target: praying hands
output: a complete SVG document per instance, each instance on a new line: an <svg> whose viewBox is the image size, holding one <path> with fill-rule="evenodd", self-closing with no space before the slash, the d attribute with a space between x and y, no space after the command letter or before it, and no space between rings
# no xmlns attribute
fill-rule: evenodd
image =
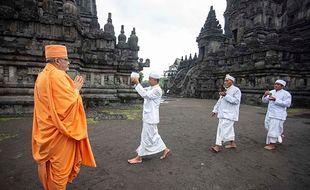
<svg viewBox="0 0 310 190"><path fill-rule="evenodd" d="M84 80L82 76L77 75L74 80L74 85L76 90L77 89L79 91L80 91L84 83Z"/></svg>

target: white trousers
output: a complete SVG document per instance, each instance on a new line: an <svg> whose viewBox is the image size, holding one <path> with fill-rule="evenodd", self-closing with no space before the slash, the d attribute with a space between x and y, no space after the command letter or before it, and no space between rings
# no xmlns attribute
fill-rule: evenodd
<svg viewBox="0 0 310 190"><path fill-rule="evenodd" d="M223 142L232 141L236 140L235 139L234 125L234 121L227 119L219 119L218 128L217 127L216 143L214 144L221 146Z"/></svg>
<svg viewBox="0 0 310 190"><path fill-rule="evenodd" d="M166 146L158 132L157 124L150 124L143 122L143 124L141 136L141 141L139 146L136 151L139 156L143 156L155 154L160 152L167 148L166 147Z"/></svg>
<svg viewBox="0 0 310 190"><path fill-rule="evenodd" d="M283 132L283 128L284 120L277 119L275 118L271 118L268 116L266 116L265 119L265 128L268 132L267 131L266 144L275 143L277 142L279 137L281 137L281 136Z"/></svg>

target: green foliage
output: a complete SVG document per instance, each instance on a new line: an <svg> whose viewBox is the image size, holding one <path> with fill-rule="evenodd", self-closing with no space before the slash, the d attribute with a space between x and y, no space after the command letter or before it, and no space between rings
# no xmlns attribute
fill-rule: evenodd
<svg viewBox="0 0 310 190"><path fill-rule="evenodd" d="M166 79L168 78L160 78L159 83L159 84L162 89L165 89L167 85L168 80Z"/></svg>

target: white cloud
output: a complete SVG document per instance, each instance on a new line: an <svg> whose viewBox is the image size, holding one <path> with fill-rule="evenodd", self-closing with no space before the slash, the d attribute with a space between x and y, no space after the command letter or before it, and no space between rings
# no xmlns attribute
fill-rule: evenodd
<svg viewBox="0 0 310 190"><path fill-rule="evenodd" d="M203 26L212 5L215 9L217 18L224 27L224 19L223 14L226 7L226 0L196 0L193 2L186 0L114 0L96 0L99 24L103 27L107 20L108 12L112 12L112 18L116 36L119 35L121 25L124 25L127 38L129 37L133 27L135 27L137 35L139 39L138 45L140 46L139 57L144 58L149 58L151 61L151 65L150 69L144 69L144 72L147 77L149 70L154 70L162 72L168 69L169 65L173 64L175 58L179 58L186 55L197 53L198 49L196 38L199 34L201 27Z"/></svg>

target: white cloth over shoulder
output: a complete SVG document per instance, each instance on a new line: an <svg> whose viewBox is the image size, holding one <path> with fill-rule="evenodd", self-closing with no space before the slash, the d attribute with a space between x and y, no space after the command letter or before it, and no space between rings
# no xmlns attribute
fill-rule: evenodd
<svg viewBox="0 0 310 190"><path fill-rule="evenodd" d="M159 108L162 94L162 90L159 85L153 86L154 87L143 88L139 83L135 88L139 95L144 98L143 111L143 121L150 124L155 124L159 123Z"/></svg>
<svg viewBox="0 0 310 190"><path fill-rule="evenodd" d="M215 106L212 112L217 113L217 117L220 119L228 119L234 121L238 121L239 117L239 110L241 99L241 92L239 88L233 85L232 86L228 88L226 92L226 96L222 97L220 97Z"/></svg>
<svg viewBox="0 0 310 190"><path fill-rule="evenodd" d="M268 103L268 108L267 112L266 117L269 117L278 119L282 120L286 120L287 114L287 108L291 106L291 102L292 98L290 93L287 91L283 89L279 90L280 91L272 90L269 92L273 95L270 95L276 98L276 101L269 101L269 95L265 97L262 97L262 102L264 103Z"/></svg>

